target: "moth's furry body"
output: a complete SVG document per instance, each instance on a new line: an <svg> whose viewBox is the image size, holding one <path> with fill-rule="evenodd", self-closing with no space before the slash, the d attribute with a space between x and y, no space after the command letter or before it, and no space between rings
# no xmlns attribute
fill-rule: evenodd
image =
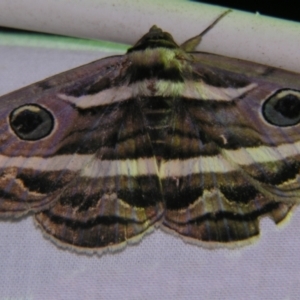
<svg viewBox="0 0 300 300"><path fill-rule="evenodd" d="M298 179L300 166L300 113L296 113L300 105L300 75L248 62L200 52L191 52L198 37L178 46L171 35L154 26L125 55L106 58L61 74L1 97L0 139L0 213L4 216L17 216L34 211L37 223L47 235L59 243L78 249L94 251L123 246L129 241L135 241L156 225L209 247L246 243L259 234L259 218L266 214L277 223L286 218L292 207L300 201L300 184Z"/></svg>

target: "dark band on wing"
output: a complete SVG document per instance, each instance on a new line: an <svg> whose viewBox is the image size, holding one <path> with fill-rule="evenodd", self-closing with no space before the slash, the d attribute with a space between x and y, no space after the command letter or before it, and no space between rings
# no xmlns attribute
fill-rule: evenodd
<svg viewBox="0 0 300 300"><path fill-rule="evenodd" d="M285 205L283 206L288 206L288 205L280 203L281 202L269 202L264 206L260 209L254 210L248 213L235 213L224 211L220 211L212 213L208 213L204 215L189 221L184 224L197 224L202 223L206 221L212 221L212 222L223 219L233 220L234 221L243 223L244 221L249 222L254 220L258 218L259 216L267 214L273 210L277 210L280 206ZM175 223L177 222L173 221L171 221Z"/></svg>
<svg viewBox="0 0 300 300"><path fill-rule="evenodd" d="M120 217L114 216L100 216L96 218L87 220L85 222L77 221L53 214L49 211L46 211L42 213L45 214L50 218L53 223L60 224L64 224L68 227L74 230L81 229L90 229L97 226L98 225L104 225L108 226L118 224L122 224L126 225L131 224L139 224L143 223L138 220L130 219L125 219Z"/></svg>
<svg viewBox="0 0 300 300"><path fill-rule="evenodd" d="M98 153L102 160L109 159L135 159L149 157L153 156L150 140L146 129L144 125L145 121L136 99L130 101L126 101L109 105L94 107L86 109L76 108L80 117L82 117L82 122L79 121L75 129L72 129L59 145L56 154L91 154ZM89 122L94 126L87 126L84 120L89 117Z"/></svg>
<svg viewBox="0 0 300 300"><path fill-rule="evenodd" d="M13 191L8 191L10 192L1 189L0 192L0 199L1 203L3 201L9 200L7 201L18 202L20 201L19 195Z"/></svg>
<svg viewBox="0 0 300 300"><path fill-rule="evenodd" d="M207 213L203 215L185 222L179 222L174 219L165 218L164 225L165 226L172 229L185 236L201 241L226 243L227 242L233 242L247 239L259 235L259 217L265 215L270 215L273 220L277 223L281 221L286 217L293 205L288 205L278 202L267 202L265 205L258 209L253 210L248 213L235 213L224 211L219 211L212 213Z"/></svg>
<svg viewBox="0 0 300 300"><path fill-rule="evenodd" d="M283 183L289 180L296 178L300 171L300 165L299 161L292 161L290 159L282 160L276 162L276 170L272 163L260 164L259 168L257 164L247 167L246 171L257 180L263 183L274 185L278 185Z"/></svg>
<svg viewBox="0 0 300 300"><path fill-rule="evenodd" d="M247 86L252 83L248 78L240 74L236 74L215 68L215 72L210 69L203 68L199 67L194 67L193 74L192 72L193 78L192 76L193 80L198 81L200 79L208 85L210 85L219 88L242 88Z"/></svg>
<svg viewBox="0 0 300 300"><path fill-rule="evenodd" d="M86 220L84 222L72 219L68 219L64 217L51 213L51 211L45 211L35 216L38 223L47 234L56 238L61 242L84 248L101 248L106 246L119 244L137 235L142 233L150 227L154 221L149 222L149 220L141 221L137 219L121 218L113 215L111 216L99 216L95 218Z"/></svg>
<svg viewBox="0 0 300 300"><path fill-rule="evenodd" d="M157 190L146 190L146 191L139 189L132 190L126 189L116 192L118 198L130 205L134 207L145 208L153 206L159 201L162 201L162 197L157 187L154 188ZM102 197L106 194L103 192L100 192L88 195L81 193L73 194L71 198L67 196L59 198L60 204L63 206L71 207L78 210L78 212L86 212L94 208L98 205Z"/></svg>
<svg viewBox="0 0 300 300"><path fill-rule="evenodd" d="M56 176L55 180L49 171L47 178L43 177L43 173L40 179L38 172L33 170L23 169L21 173L17 173L21 169L14 167L8 167L5 171L5 175L1 176L0 185L0 214L9 215L15 213L16 215L31 211L35 211L43 209L46 207L48 208L50 203L54 200L56 196L63 184L66 184L66 180L69 175L66 171L63 177L61 171L55 173ZM11 175L15 176L17 177L12 177Z"/></svg>
<svg viewBox="0 0 300 300"><path fill-rule="evenodd" d="M54 191L63 188L68 183L75 173L65 170L62 166L62 169L58 171L43 171L43 172L27 169L23 169L21 173L16 176L16 180L21 180L23 184L29 191L38 193L43 194L49 194Z"/></svg>
<svg viewBox="0 0 300 300"><path fill-rule="evenodd" d="M85 92L86 95L93 95L99 93L99 92L109 88L112 87L112 83L110 78L104 77L101 78L101 79L95 82L90 86L88 88Z"/></svg>
<svg viewBox="0 0 300 300"><path fill-rule="evenodd" d="M154 206L159 202L163 201L162 197L162 193L160 189L160 185L157 177L153 176L142 176L128 179L135 181L131 184L138 187L131 188L126 187L122 181L126 181L125 176L119 178L115 178L115 185L119 181L119 189L116 185L115 188L118 190L114 191L110 191L111 187L103 185L103 187L101 183L109 180L99 178L95 187L96 192L86 195L81 189L77 190L75 189L73 193L63 194L59 201L61 205L78 209L79 212L83 211L87 211L96 207L102 201L106 194L116 193L117 198L128 204L133 207L145 208L149 207ZM101 189L98 186L102 187Z"/></svg>
<svg viewBox="0 0 300 300"><path fill-rule="evenodd" d="M190 187L176 188L176 183L171 180L163 180L164 196L166 208L170 210L177 210L189 207L192 204L202 197L204 189L201 185L195 186L191 185ZM220 192L226 197L227 201L234 203L238 203L246 205L250 203L251 201L255 201L255 197L261 196L260 192L251 185L239 186L234 187L229 184L220 187ZM180 178L179 181L180 181L179 186L185 178Z"/></svg>
<svg viewBox="0 0 300 300"><path fill-rule="evenodd" d="M165 192L164 194L165 204L167 209L173 210L177 210L188 207L191 204L195 202L198 198L202 196L203 192L203 188L199 187L194 187L192 188L187 188L179 190L174 189L173 192Z"/></svg>
<svg viewBox="0 0 300 300"><path fill-rule="evenodd" d="M78 178L78 187L73 191L67 191L67 193L63 194L59 201L61 205L78 209L78 211L87 211L96 207L102 201L104 196L114 193L117 195L117 198L133 207L145 208L154 206L159 202L163 202L160 184L158 177L149 175L150 176L143 176L130 177L126 176L119 176L107 178L96 178L94 179ZM94 185L94 192L88 195L86 193L85 187L90 185Z"/></svg>
<svg viewBox="0 0 300 300"><path fill-rule="evenodd" d="M251 185L237 186L232 186L228 185L230 186L221 186L220 189L221 193L225 196L227 200L231 202L238 203L247 204L258 196L260 195L260 193L255 187Z"/></svg>
<svg viewBox="0 0 300 300"><path fill-rule="evenodd" d="M161 218L163 213L162 198L159 181L157 177L146 176L138 179L132 177L122 178L116 177L97 179L77 178L78 184L74 184L63 192L62 198L50 209L35 216L38 223L47 234L53 236L61 242L77 246L95 248L108 246L122 243L135 236L142 234L150 227ZM134 188L127 194L127 189L131 186L140 188L141 194L135 193ZM126 196L135 198L130 199L130 204L126 203ZM87 191L94 191L92 196L86 196ZM102 194L103 190L105 188L105 195ZM119 198L122 193L123 199ZM97 198L103 196L101 199Z"/></svg>
<svg viewBox="0 0 300 300"><path fill-rule="evenodd" d="M226 199L226 201L233 204L237 204L241 206L250 204L264 197L263 192L256 189L255 186L250 184L247 177L244 177L242 172L239 170L221 173L214 173L214 176L210 173L194 174L191 171L190 175L177 178L170 177L162 180L163 191L167 209L176 210L187 208L194 203L203 197L204 189L209 191L216 188L216 182L218 183L218 187ZM270 177L272 182L272 175L276 176L276 170L275 173L267 173ZM248 171L246 168L245 172L249 175ZM272 185L270 182L264 182ZM278 196L278 200L280 201L280 197ZM292 178L288 178L287 180Z"/></svg>
<svg viewBox="0 0 300 300"><path fill-rule="evenodd" d="M103 160L124 159L137 159L141 157L153 157L153 152L149 142L147 142L148 136L143 132L139 130L139 131L128 133L127 137L123 136L120 140L119 136L119 132L115 131L105 137L101 129L83 143L80 139L77 140L75 139L71 142L64 144L56 153L60 155L67 154L93 154L98 153L97 156Z"/></svg>

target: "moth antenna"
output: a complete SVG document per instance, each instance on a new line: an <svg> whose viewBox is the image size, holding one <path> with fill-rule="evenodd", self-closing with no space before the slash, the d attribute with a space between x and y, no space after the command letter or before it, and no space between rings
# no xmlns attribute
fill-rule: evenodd
<svg viewBox="0 0 300 300"><path fill-rule="evenodd" d="M202 37L211 29L226 15L232 11L231 9L227 10L220 15L204 30L199 34L191 38L186 41L181 45L180 44L180 48L187 52L189 52L194 51L201 41Z"/></svg>

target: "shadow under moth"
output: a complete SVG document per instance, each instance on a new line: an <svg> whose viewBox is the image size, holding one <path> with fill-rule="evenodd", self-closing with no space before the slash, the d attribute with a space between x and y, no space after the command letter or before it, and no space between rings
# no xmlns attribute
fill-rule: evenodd
<svg viewBox="0 0 300 300"><path fill-rule="evenodd" d="M259 218L268 216L277 223L283 220L300 200L300 75L271 67L227 57L194 51L202 36L224 16L226 11L202 33L179 46L170 34L154 26L124 55L108 57L68 71L0 97L0 217L16 217L31 213L42 231L58 244L80 250L94 252L117 248L138 240L156 225L175 233L187 240L210 248L231 245L243 245L259 234Z"/></svg>

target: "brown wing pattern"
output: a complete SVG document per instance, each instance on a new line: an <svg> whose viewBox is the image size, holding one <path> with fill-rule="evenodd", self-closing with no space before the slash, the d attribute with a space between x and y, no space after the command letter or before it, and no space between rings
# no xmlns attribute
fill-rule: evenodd
<svg viewBox="0 0 300 300"><path fill-rule="evenodd" d="M17 216L34 211L36 221L45 234L60 244L82 250L99 251L123 246L128 242L137 240L157 224L190 240L210 247L239 244L249 241L259 234L259 218L267 215L277 223L286 218L292 207L299 203L300 134L300 75L256 64L204 53L188 53L183 49L191 49L202 35L190 40L180 48L169 34L154 26L125 55L103 59L61 74L1 97L0 108L0 216Z"/></svg>
<svg viewBox="0 0 300 300"><path fill-rule="evenodd" d="M236 244L259 235L259 217L267 215L277 223L284 219L290 210L300 199L300 185L298 181L299 172L300 128L297 120L299 113L291 114L300 102L299 84L294 74L251 63L237 61L229 58L200 53L194 55L193 72L201 78L200 82L210 85L215 94L214 98L201 98L183 97L176 100L180 108L174 119L174 125L170 131L169 137L180 136L180 141L176 143L170 137L167 147L177 151L177 160L165 158L166 170L162 172L164 191L166 200L166 211L163 224L166 228L171 229L195 242L214 242L206 244L208 247L232 242ZM277 107L278 114L283 114L281 124L270 124L263 113L267 105ZM280 78L292 78L288 87L280 82ZM282 90L286 91L271 104L272 99ZM295 122L295 124L286 126L284 122ZM194 149L198 140L198 152ZM273 116L275 123L279 120Z"/></svg>

